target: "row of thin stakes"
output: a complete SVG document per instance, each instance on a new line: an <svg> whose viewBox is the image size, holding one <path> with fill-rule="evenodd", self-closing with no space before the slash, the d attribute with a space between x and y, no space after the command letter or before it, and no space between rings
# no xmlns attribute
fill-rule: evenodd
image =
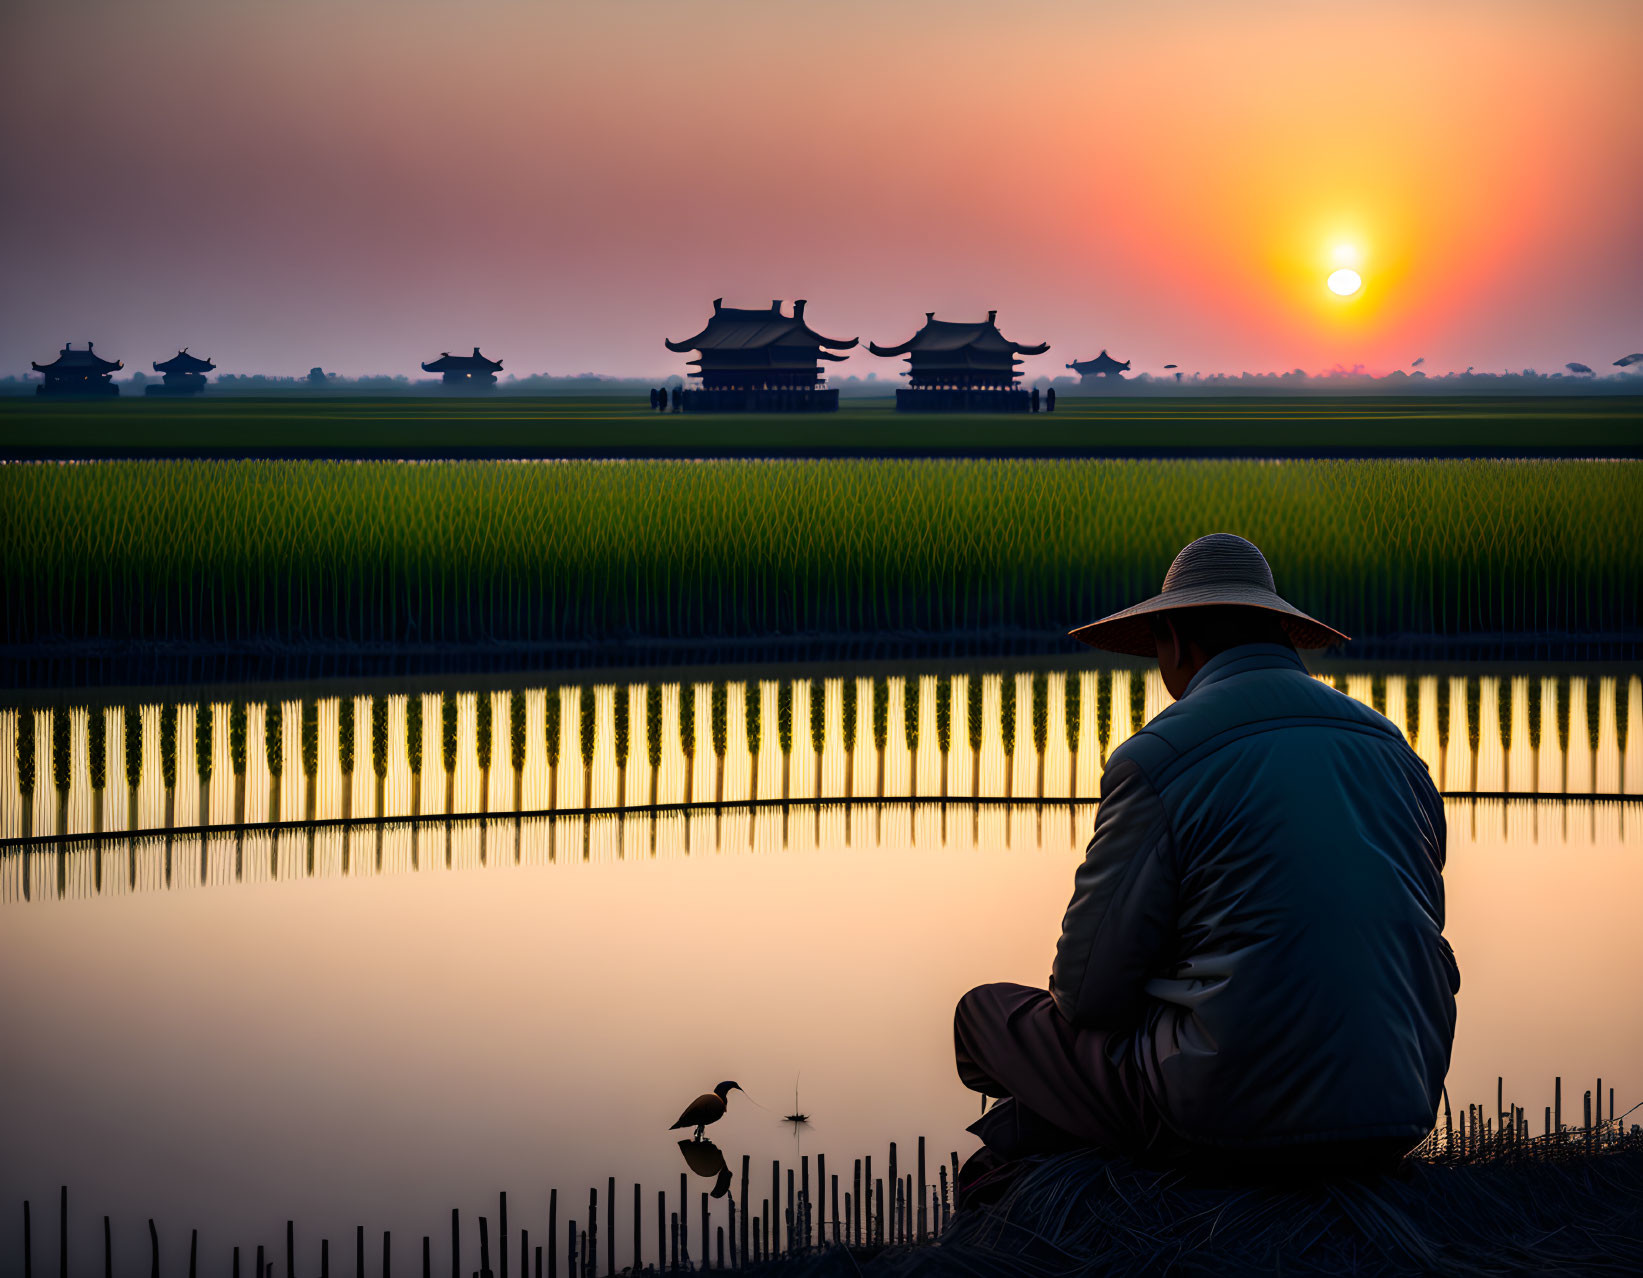
<svg viewBox="0 0 1643 1278"><path fill-rule="evenodd" d="M1483 1105L1471 1104L1458 1115L1452 1112L1446 1090L1443 1099L1443 1120L1414 1155L1431 1162L1471 1162L1571 1156L1602 1151L1629 1142L1625 1119L1632 1111L1616 1115L1614 1087L1607 1090L1607 1113L1605 1117L1603 1079L1597 1078L1595 1088L1584 1091L1582 1123L1565 1125L1563 1114L1563 1078L1554 1078L1553 1103L1544 1107L1542 1133L1534 1135L1525 1108L1505 1100L1503 1077L1497 1077L1497 1110L1491 1115ZM1633 1124L1630 1139L1634 1144L1640 1129Z"/></svg>
<svg viewBox="0 0 1643 1278"><path fill-rule="evenodd" d="M633 1184L631 1271L668 1272L739 1268L832 1246L871 1250L924 1243L940 1236L950 1224L956 1204L958 1155L938 1167L936 1184L928 1181L925 1138L919 1137L916 1173L899 1171L896 1142L890 1143L886 1175L875 1178L871 1156L856 1159L843 1195L838 1174L828 1175L825 1155L817 1155L813 1193L809 1155L800 1157L798 1170L772 1161L770 1191L756 1215L746 1211L752 1200L751 1158L742 1156L739 1197L728 1194L726 1223L714 1221L711 1204L718 1192L701 1191L697 1249L693 1252L688 1175L681 1173L678 1199L670 1210L665 1189L657 1191L651 1267L646 1266L645 1195L641 1184ZM1614 1088L1605 1091L1601 1077L1584 1095L1580 1126L1563 1124L1563 1079L1555 1078L1553 1103L1545 1107L1543 1133L1532 1136L1525 1108L1505 1102L1503 1078L1497 1078L1496 1113L1474 1104L1455 1116L1445 1092L1443 1120L1412 1156L1431 1163L1465 1163L1574 1158L1637 1145L1643 1129L1616 1113ZM607 1181L603 1215L603 1266L601 1270L600 1207L597 1187L589 1190L586 1216L560 1223L558 1190L548 1192L546 1243L533 1246L528 1228L518 1230L519 1278L559 1278L561 1257L566 1278L589 1278L617 1272L616 1178ZM468 1271L477 1278L511 1278L508 1197L499 1194L494 1267L489 1217L478 1216L479 1269ZM68 1188L59 1191L59 1278L70 1273ZM461 1212L451 1209L449 1268L452 1278L464 1278ZM32 1204L23 1202L23 1278L33 1278ZM247 1278L275 1278L270 1248L258 1244ZM296 1278L298 1263L294 1221L286 1223L283 1274ZM360 1224L354 1236L354 1278L368 1273L366 1229ZM161 1276L161 1243L155 1221L148 1220L152 1278ZM114 1273L111 1218L103 1216L104 1273ZM382 1278L392 1274L392 1232L383 1231L380 1254ZM434 1273L431 1235L421 1236L421 1274L428 1278ZM198 1278L199 1230L190 1230L187 1274ZM319 1278L330 1278L330 1242L319 1240ZM228 1261L231 1278L242 1278L242 1248L234 1246Z"/></svg>
<svg viewBox="0 0 1643 1278"><path fill-rule="evenodd" d="M693 1252L688 1175L681 1173L678 1202L670 1210L665 1190L657 1190L654 1234L647 1266L643 1186L632 1185L632 1273L742 1268L831 1246L873 1250L922 1243L936 1238L950 1223L955 1206L958 1154L953 1151L933 1185L927 1180L925 1138L918 1138L917 1172L899 1173L896 1143L890 1142L886 1175L874 1178L872 1157L855 1159L850 1186L841 1194L840 1177L827 1172L825 1155L817 1155L814 1194L809 1156L800 1156L798 1170L772 1161L770 1196L762 1200L762 1212L750 1216L743 1205L752 1201L751 1158L742 1156L739 1199L727 1193L727 1223L713 1221L711 1192L701 1191L697 1250ZM606 1185L601 1249L599 1193L591 1187L583 1220L567 1217L561 1230L558 1190L549 1190L545 1242L533 1246L528 1228L518 1232L518 1278L559 1278L561 1261L567 1278L617 1274L617 1181L611 1176ZM476 1278L511 1278L507 1192L499 1194L494 1260L489 1216L478 1216L478 1269L467 1271ZM464 1278L462 1213L453 1207L450 1218L449 1271L451 1278ZM59 1192L59 1278L69 1275L69 1207L67 1186ZM286 1221L283 1272L286 1278L311 1274L309 1263L298 1260L295 1223ZM243 1256L250 1270L243 1278L275 1278L273 1250L261 1243ZM23 1202L23 1277L33 1278L32 1204ZM367 1234L363 1224L354 1233L354 1278L367 1278ZM161 1240L154 1220L148 1220L152 1278L161 1276ZM393 1242L391 1231L382 1232L379 1269L384 1278L392 1274ZM104 1272L110 1278L114 1271L111 1218L103 1216ZM199 1230L189 1235L187 1278L200 1273ZM421 1236L421 1275L432 1278L434 1267L432 1236ZM319 1240L319 1278L331 1278L331 1240ZM242 1278L242 1248L235 1245L228 1260L231 1278Z"/></svg>

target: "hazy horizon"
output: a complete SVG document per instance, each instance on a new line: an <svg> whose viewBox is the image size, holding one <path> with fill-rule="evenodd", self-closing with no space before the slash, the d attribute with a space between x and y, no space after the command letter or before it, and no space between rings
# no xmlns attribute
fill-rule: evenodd
<svg viewBox="0 0 1643 1278"><path fill-rule="evenodd" d="M1577 360L1601 373L1643 344L1643 140L1635 129L1635 67L1643 64L1643 7L1612 1L1349 5L1260 0L1236 9L1188 1L1129 9L1049 0L1028 6L844 0L823 11L729 0L592 5L394 0L243 6L184 0L51 4L19 0L0 19L0 104L17 121L0 264L10 300L0 321L0 377L90 340L133 372L185 345L232 373L422 376L418 362L479 345L515 373L660 378L687 370L661 343L697 332L718 296L737 307L808 298L810 323L828 336L898 343L931 311L971 320L996 307L1005 335L1052 348L1022 366L1027 377L1053 376L1104 348L1142 372L1333 370L1559 370ZM1338 299L1322 283L1345 248L1364 277L1362 293ZM861 352L830 372L892 379L905 365Z"/></svg>

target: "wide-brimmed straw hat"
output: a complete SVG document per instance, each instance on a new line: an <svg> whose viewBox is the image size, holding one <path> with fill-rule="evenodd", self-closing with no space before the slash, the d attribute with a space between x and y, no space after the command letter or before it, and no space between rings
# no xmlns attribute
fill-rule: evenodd
<svg viewBox="0 0 1643 1278"><path fill-rule="evenodd" d="M1321 648L1347 642L1349 637L1300 611L1276 592L1273 574L1262 552L1251 542L1234 534L1216 533L1195 540L1180 551L1169 568L1158 595L1070 632L1071 636L1092 647L1144 657L1157 655L1150 619L1153 614L1180 609L1214 605L1250 607L1272 612L1297 648Z"/></svg>

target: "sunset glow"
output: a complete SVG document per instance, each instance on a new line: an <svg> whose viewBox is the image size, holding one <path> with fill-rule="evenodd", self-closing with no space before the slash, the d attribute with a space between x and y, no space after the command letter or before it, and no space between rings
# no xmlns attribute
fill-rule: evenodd
<svg viewBox="0 0 1643 1278"><path fill-rule="evenodd" d="M1357 272L1348 268L1343 268L1337 270L1330 275L1327 282L1331 291L1341 296L1349 296L1357 293L1362 286L1362 278Z"/></svg>
<svg viewBox="0 0 1643 1278"><path fill-rule="evenodd" d="M1263 1L1243 7L839 3L824 14L727 0L607 5L357 3L65 5L27 1L7 8L0 94L16 129L2 264L9 303L0 322L0 363L10 370L88 337L132 363L193 345L228 371L416 372L416 360L481 344L515 372L682 372L661 339L697 324L711 297L742 306L804 296L838 335L898 341L926 310L977 318L995 306L1010 330L1053 347L1023 367L1032 376L1106 348L1143 370L1401 368L1419 351L1434 369L1606 363L1635 347L1643 272L1643 137L1626 127L1643 49L1643 10L1630 3L1379 5L1372 10ZM1320 283L1340 266L1374 283L1346 307ZM889 376L885 363L857 350L837 372Z"/></svg>

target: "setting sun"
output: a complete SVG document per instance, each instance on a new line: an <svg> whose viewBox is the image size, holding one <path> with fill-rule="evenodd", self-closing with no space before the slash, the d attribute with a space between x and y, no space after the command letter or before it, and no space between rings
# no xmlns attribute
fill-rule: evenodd
<svg viewBox="0 0 1643 1278"><path fill-rule="evenodd" d="M1341 296L1349 296L1358 292L1362 285L1361 276L1354 270L1343 268L1335 271L1328 278L1327 283L1332 292Z"/></svg>

